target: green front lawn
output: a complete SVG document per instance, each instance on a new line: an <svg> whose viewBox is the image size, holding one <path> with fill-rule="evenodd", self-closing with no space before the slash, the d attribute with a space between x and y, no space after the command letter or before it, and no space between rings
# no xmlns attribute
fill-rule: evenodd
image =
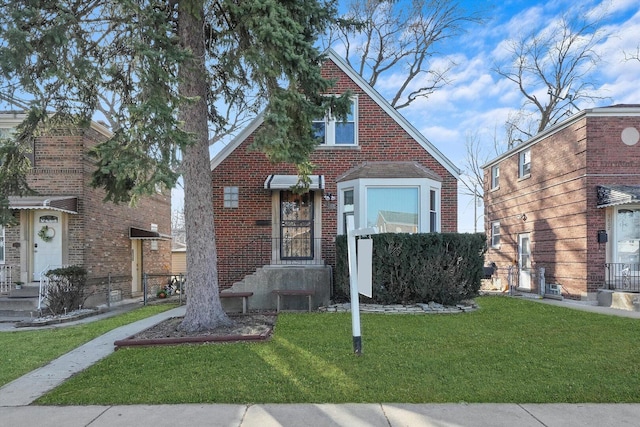
<svg viewBox="0 0 640 427"><path fill-rule="evenodd" d="M22 331L18 329L14 332L0 332L0 347L3 356L0 365L0 386L44 365L75 348L113 329L176 307L174 304L159 304L161 305L148 306L109 318L74 326L36 330Z"/></svg>
<svg viewBox="0 0 640 427"><path fill-rule="evenodd" d="M477 299L481 308L473 313L442 315L362 315L363 356L352 355L351 318L349 314L280 314L272 340L265 343L225 344L121 349L36 402L41 404L88 405L181 403L398 402L640 402L640 347L638 343L639 320L590 313L513 298L482 297Z"/></svg>

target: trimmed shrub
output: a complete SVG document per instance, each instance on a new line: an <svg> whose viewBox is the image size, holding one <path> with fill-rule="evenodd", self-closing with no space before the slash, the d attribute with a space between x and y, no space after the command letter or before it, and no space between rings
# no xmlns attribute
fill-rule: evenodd
<svg viewBox="0 0 640 427"><path fill-rule="evenodd" d="M47 289L47 293L48 307L53 314L62 314L66 312L75 310L81 307L90 295L87 291L87 272L82 266L69 266L50 270L45 274L49 279L49 285Z"/></svg>
<svg viewBox="0 0 640 427"><path fill-rule="evenodd" d="M446 305L453 305L477 295L480 288L483 271L485 244L485 234L432 233L420 234L386 233L373 236L373 295L370 300L363 297L363 301L384 304L412 304L432 301ZM349 292L349 284L346 236L338 236L336 240L336 266L334 295L336 300L348 300Z"/></svg>

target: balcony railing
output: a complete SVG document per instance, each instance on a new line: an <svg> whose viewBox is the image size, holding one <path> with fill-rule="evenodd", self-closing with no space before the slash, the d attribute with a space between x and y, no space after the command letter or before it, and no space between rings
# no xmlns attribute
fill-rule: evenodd
<svg viewBox="0 0 640 427"><path fill-rule="evenodd" d="M640 264L620 263L607 263L605 266L607 271L606 282L607 289L636 292L640 292Z"/></svg>

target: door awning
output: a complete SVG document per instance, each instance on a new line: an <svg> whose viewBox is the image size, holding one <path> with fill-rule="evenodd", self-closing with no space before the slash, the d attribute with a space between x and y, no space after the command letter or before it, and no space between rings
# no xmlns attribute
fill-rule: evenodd
<svg viewBox="0 0 640 427"><path fill-rule="evenodd" d="M298 182L299 177L296 175L269 175L264 182L264 188L274 190L288 190L295 186ZM310 175L309 177L311 180L309 187L310 190L324 189L324 175Z"/></svg>
<svg viewBox="0 0 640 427"><path fill-rule="evenodd" d="M130 239L135 240L171 240L171 236L163 234L158 232L139 228L135 227L130 227L129 231L129 235Z"/></svg>
<svg viewBox="0 0 640 427"><path fill-rule="evenodd" d="M597 186L597 208L603 208L613 206L635 203L640 203L640 186L620 185L612 185L608 186Z"/></svg>
<svg viewBox="0 0 640 427"><path fill-rule="evenodd" d="M78 214L78 198L74 196L26 196L22 197L16 196L9 196L9 209L15 209L32 210L36 209L45 210L54 210L74 214Z"/></svg>

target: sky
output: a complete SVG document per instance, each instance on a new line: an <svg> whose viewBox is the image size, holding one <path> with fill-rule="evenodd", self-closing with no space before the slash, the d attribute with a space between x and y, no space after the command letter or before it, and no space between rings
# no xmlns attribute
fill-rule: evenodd
<svg viewBox="0 0 640 427"><path fill-rule="evenodd" d="M464 0L459 3L471 9L481 4L486 23L469 26L467 32L441 49L449 57L453 58L457 65L451 76L451 84L439 90L427 99L400 111L415 127L461 170L465 162L465 142L469 133L476 135L485 148L489 158L496 157L493 147L496 130L501 131L509 113L519 109L523 98L515 84L507 81L491 71L495 62L506 56L505 43L527 31L542 28L578 2L572 0L533 1L529 0L482 1ZM590 1L586 0L579 3L589 11L598 11L607 6L608 14L601 28L608 35L597 48L601 61L591 80L596 83L599 96L607 97L595 105L578 105L581 109L599 107L623 103L640 105L640 61L624 61L625 53L635 53L640 43L640 3L636 0ZM483 206L475 207L473 197L459 196L458 232L484 231ZM376 85L379 92L384 85ZM474 229L474 211L477 221Z"/></svg>
<svg viewBox="0 0 640 427"><path fill-rule="evenodd" d="M460 169L465 166L465 142L469 134L475 135L485 149L488 157L495 157L494 138L499 135L509 114L519 109L523 98L516 85L491 71L495 63L506 57L506 45L510 39L521 37L522 33L543 29L576 4L575 0L534 1L530 0L458 0L462 7L471 10L479 10L486 22L480 24L468 24L465 33L437 47L441 61L452 59L456 65L449 76L450 84L438 90L428 98L414 103L400 111L420 132ZM578 105L582 109L625 103L640 104L640 61L624 61L625 53L635 53L640 43L640 6L637 0L582 0L580 4L584 13L595 13L606 9L607 13L600 27L606 36L596 48L602 61L590 79L596 86L598 95L606 98L593 105ZM483 208L480 199L459 195L458 232L482 232L484 227ZM403 80L399 72L387 75L376 84L376 90L386 97ZM174 209L181 204L181 190L174 192ZM333 46L335 50L340 53L339 47Z"/></svg>

